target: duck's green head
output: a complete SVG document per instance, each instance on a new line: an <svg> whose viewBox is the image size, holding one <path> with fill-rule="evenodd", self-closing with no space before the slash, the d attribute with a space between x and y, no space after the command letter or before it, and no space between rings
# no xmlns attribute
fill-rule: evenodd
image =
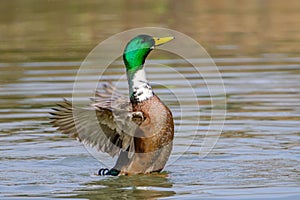
<svg viewBox="0 0 300 200"><path fill-rule="evenodd" d="M133 72L138 70L142 68L144 63L147 56L150 52L153 49L157 46L161 45L170 41L175 38L173 37L166 37L160 38L154 37L147 35L139 35L130 40L126 46L123 54L123 58L127 71L131 71Z"/></svg>

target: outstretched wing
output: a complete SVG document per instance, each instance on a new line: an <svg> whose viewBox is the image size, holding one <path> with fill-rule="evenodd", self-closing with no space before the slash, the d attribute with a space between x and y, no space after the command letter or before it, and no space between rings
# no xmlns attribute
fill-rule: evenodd
<svg viewBox="0 0 300 200"><path fill-rule="evenodd" d="M96 148L97 150L108 153L112 157L119 153L121 149L125 151L134 152L134 133L143 119L143 116L135 115L132 118L132 108L131 104L125 96L117 92L114 86L110 84L105 84L103 88L104 92L96 91L96 97L92 99L91 105L87 108L74 107L71 102L67 100L61 103L59 103L57 108L53 108L53 112L51 112L51 123L61 131L62 133L78 139L82 142Z"/></svg>

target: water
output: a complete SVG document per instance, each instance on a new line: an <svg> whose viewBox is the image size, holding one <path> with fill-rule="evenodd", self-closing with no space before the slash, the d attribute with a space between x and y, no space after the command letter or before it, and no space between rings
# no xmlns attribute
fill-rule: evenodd
<svg viewBox="0 0 300 200"><path fill-rule="evenodd" d="M139 11L136 7L113 1L109 2L106 8L102 7L103 2L87 1L85 9L78 9L84 5L78 1L67 1L61 4L55 1L48 1L46 7L30 0L26 5L19 1L8 1L1 15L1 26L5 28L0 30L6 41L0 44L1 53L0 76L0 198L5 199L60 199L144 198L149 199L165 198L206 199L300 199L300 171L300 58L295 46L299 45L299 14L295 11L299 3L292 1L290 5L282 5L276 1L271 5L266 1L247 3L247 8L241 8L232 1L227 1L223 6L215 3L205 4L201 1L191 1L193 6L201 10L201 14L186 4L166 1L159 1L152 5L144 3L144 12ZM182 95L188 95L187 85L177 79L175 73L160 67L147 67L150 82L157 93L172 110L176 124L175 143L171 159L162 174L114 177L101 177L94 175L104 165L92 156L82 144L59 133L49 124L48 113L54 105L64 97L70 98L77 71L83 59L95 45L112 34L130 27L148 25L159 25L160 18L156 16L166 16L177 20L178 24L166 22L167 26L189 34L196 39L207 44L206 48L213 57L221 73L226 89L227 112L225 124L221 135L213 150L203 159L200 155L201 146L210 122L211 101L205 83L202 79L195 76L191 67L186 65L178 58L166 58L158 62L171 66L188 78L197 92L201 112L194 111L192 99L186 99L180 107L175 98L161 83ZM190 18L202 19L202 17L212 19L221 24L228 23L222 27L213 27L207 22L202 24L200 29L195 29ZM112 66L113 70L102 78L115 81L125 72L120 62ZM86 82L98 80L97 74L89 73L83 77ZM102 154L98 156L110 167L115 161ZM201 59L196 61L204 72L210 71ZM263 17L262 23L252 24L252 20L259 16ZM273 34L260 31L266 23ZM246 24L243 31L234 24L244 22ZM152 53L149 63L153 62L159 53ZM128 20L127 25L119 20L124 16ZM134 14L141 14L141 19L135 19ZM277 30L277 26L283 27L285 31ZM210 80L214 80L215 74L210 74ZM129 5L134 5L135 1L128 1ZM291 26L283 26L288 20ZM126 93L125 85L120 91ZM257 35L250 35L256 29ZM143 22L144 17L150 21ZM258 44L256 39L263 43Z"/></svg>

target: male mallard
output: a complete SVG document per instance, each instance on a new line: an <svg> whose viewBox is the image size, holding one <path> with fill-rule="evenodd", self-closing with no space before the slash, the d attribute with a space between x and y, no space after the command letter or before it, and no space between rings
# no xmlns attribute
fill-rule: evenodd
<svg viewBox="0 0 300 200"><path fill-rule="evenodd" d="M71 102L66 100L62 103L60 103L58 108L54 108L51 119L53 119L52 123L63 133L76 138L80 141L93 147L112 156L119 155L116 165L111 169L99 169L99 175L114 175L145 174L153 172L160 172L164 167L168 159L171 152L174 133L174 126L172 114L168 107L156 96L146 78L144 68L145 59L154 47L169 42L173 37L158 38L147 35L138 35L131 40L127 45L123 54L123 58L126 68L127 76L129 87L130 103L124 96L117 92L113 86L109 84L104 86L104 92L96 92L96 98L94 98L90 108L80 108L72 106ZM98 122L93 121L91 111L97 117Z"/></svg>

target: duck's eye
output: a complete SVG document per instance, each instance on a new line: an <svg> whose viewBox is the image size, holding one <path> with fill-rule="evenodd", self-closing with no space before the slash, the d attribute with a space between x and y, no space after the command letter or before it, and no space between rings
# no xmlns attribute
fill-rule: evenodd
<svg viewBox="0 0 300 200"><path fill-rule="evenodd" d="M146 42L146 38L142 38L141 43L145 43Z"/></svg>

